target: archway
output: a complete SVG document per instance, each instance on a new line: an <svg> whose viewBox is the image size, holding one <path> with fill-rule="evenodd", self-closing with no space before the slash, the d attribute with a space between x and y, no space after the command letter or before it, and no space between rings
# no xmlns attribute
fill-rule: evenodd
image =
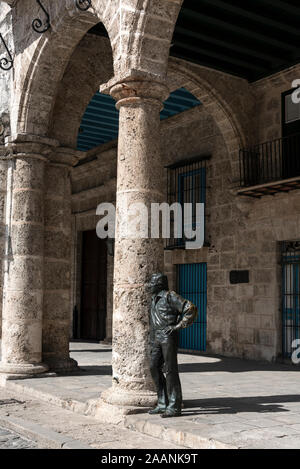
<svg viewBox="0 0 300 469"><path fill-rule="evenodd" d="M76 3L71 1L50 3L51 28L42 36L37 36L31 31L23 42L16 36L15 46L16 54L15 66L16 82L14 98L15 105L11 115L13 134L7 142L7 150L16 161L12 183L12 231L8 234L12 239L13 254L9 272L5 280L5 334L3 338L3 360L1 370L7 374L32 375L42 372L49 366L60 371L73 369L75 365L69 357L68 346L70 271L69 267L70 225L70 167L78 161L78 153L54 137L58 131L52 119L59 85L75 47L86 32L100 20L106 26L111 42L114 60L114 78L105 88L119 103L123 145L121 161L127 160L124 154L135 155L137 168L134 195L148 203L150 194L160 198L160 181L151 178L148 169L151 154L151 167L160 178L159 139L154 137L159 131L159 108L169 92L164 82L171 39L177 15L181 5L181 1L147 2L133 1L107 3L102 0L95 0L91 9L82 13L76 9ZM131 352L135 357L115 364L115 370L120 370L125 377L119 381L127 402L132 399L140 405L154 399L146 360L147 326L139 316L139 302L146 299L145 285L140 283L155 266L151 260L153 251L161 251L161 244L149 242L145 253L144 243L134 243L129 250L130 240L118 244L116 251L120 261L123 257L122 252L130 253L131 277L129 282L117 279L118 288L115 288L115 304L121 296L126 300L120 306L119 318L130 310L133 322L138 322L140 333L137 338L133 337ZM128 354L128 347L124 348L123 340L137 333L131 326L127 332L119 325L114 331L119 335L118 346ZM29 6L29 0L18 4L18 12L12 11L14 28L19 29L21 19ZM132 182L125 174L133 170L121 163L118 175L119 187ZM25 221L20 209L21 204L29 208ZM17 238L16 220L25 232ZM133 139L129 124L137 128L135 133L140 139ZM133 385L128 387L127 372L132 378ZM137 283L141 295L133 293ZM18 320L17 330L9 326ZM43 353L41 349L42 324L43 328ZM138 341L140 349L138 354L135 346ZM163 256L156 255L157 264ZM20 336L25 346L20 348ZM41 363L42 355L48 366ZM127 308L126 297L132 306ZM29 240L34 238L35 244L31 245ZM136 259L144 257L143 264ZM168 27L159 28L162 22ZM143 377L138 376L144 367ZM130 124L126 114L131 115ZM132 394L132 386L136 392Z"/></svg>
<svg viewBox="0 0 300 469"><path fill-rule="evenodd" d="M10 250L4 282L5 298L3 316L3 330L1 371L8 375L29 376L45 371L49 367L54 370L65 371L73 369L77 365L69 357L70 300L71 191L70 182L70 168L77 160L77 153L59 146L60 142L50 136L51 118L59 84L74 49L86 32L98 22L107 9L102 1L94 2L97 8L82 13L72 1L50 5L51 28L43 35L37 37L32 29L24 41L15 33L15 81L11 121L12 135L7 141L6 149L12 158L9 169L8 184L9 197L8 202L10 207L7 236L13 241L6 248ZM23 8L28 8L28 2L22 2L16 10L12 9L13 27L18 31ZM42 364L42 357L47 364Z"/></svg>
<svg viewBox="0 0 300 469"><path fill-rule="evenodd" d="M65 73L75 47L86 32L99 21L101 15L90 12L82 15L74 12L74 4L70 5L66 20L64 14L53 23L54 34L43 37L35 45L32 62L19 85L23 89L16 102L21 105L16 107L15 132L20 132L16 140L11 142L16 155L28 147L31 162L38 155L42 156L42 169L38 174L46 173L47 188L43 187L43 175L38 180L39 199L34 201L41 214L39 237L40 243L34 253L40 260L38 279L45 279L44 290L39 287L39 322L43 311L47 341L44 350L48 363L58 361L63 368L73 367L67 356L67 330L68 294L70 287L70 273L68 265L68 246L71 234L69 217L65 214L70 213L70 197L69 174L70 168L81 156L75 151L76 138L81 116L87 104L99 86L99 70L95 69L95 75L89 80L84 79L80 62L73 61L73 77ZM125 59L120 54L119 46L112 37L120 31L113 24L117 13L106 9L105 23L110 34L114 59L114 73L120 73L106 88L119 102L121 109L121 130L119 157L119 198L128 192L148 204L152 195L158 200L163 197L159 151L159 112L161 103L169 93L163 81L166 68L166 60L172 28L168 29L164 38L158 37L154 40L163 40L161 56L153 56L149 48L149 29L155 15L150 15L152 21L139 23L144 14L140 8L134 15L134 23L140 33L147 31L145 41L132 30L125 48ZM156 259L162 258L160 244L131 243L117 242L118 263L124 265L116 277L115 302L119 310L116 328L117 344L115 370L121 377L119 381L124 402L131 402L131 385L142 397L133 398L135 402L149 402L154 396L148 393L150 384L146 360L146 338L147 326L139 315L140 304L146 302L145 281L151 269L159 269L159 262L153 262L153 251ZM213 93L208 79L202 78L200 85L194 69L181 74L185 81L181 85L193 92L214 114L223 134L232 150L233 162L242 132L235 123L234 112L230 111L231 102L226 93L220 106L217 99L218 87ZM29 185L37 172L33 163L26 167ZM73 102L78 91L78 84L82 89L75 113ZM69 100L65 100L60 86L68 84ZM54 46L60 45L65 42L61 56L55 54ZM127 309L133 313L129 322L123 328ZM175 18L179 5L177 1L170 21ZM45 213L41 195L46 188ZM128 336L131 341L131 357L127 348ZM62 333L54 339L58 324ZM40 88L47 77L47 89ZM45 164L47 155L52 164ZM70 33L75 26L75 38ZM35 363L39 355L36 351L34 357ZM22 61L16 62L16 71ZM29 258L26 267L29 276ZM135 329L133 325L137 321L139 326ZM224 81L223 90L229 84ZM47 216L43 225L44 212ZM139 376L144 368L146 373ZM117 389L114 397L118 400ZM143 54L148 49L149 56ZM130 261L125 260L125 252ZM70 118L70 111L74 113Z"/></svg>

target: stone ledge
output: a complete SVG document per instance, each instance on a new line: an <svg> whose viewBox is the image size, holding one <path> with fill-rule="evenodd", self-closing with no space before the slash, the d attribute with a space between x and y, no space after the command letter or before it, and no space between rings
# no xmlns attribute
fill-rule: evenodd
<svg viewBox="0 0 300 469"><path fill-rule="evenodd" d="M16 432L20 435L35 441L38 445L44 449L93 449L92 447L78 440L75 440L69 437L65 436L50 429L35 423L26 421L20 418L8 416L9 417L0 417L0 425L2 425L8 429Z"/></svg>
<svg viewBox="0 0 300 469"><path fill-rule="evenodd" d="M240 449L236 446L232 445L210 438L206 438L199 434L199 426L189 421L188 428L184 424L180 425L180 418L174 419L170 419L160 422L160 417L150 416L146 413L141 414L141 408L139 409L132 407L123 408L107 404L100 399L87 401L86 403L80 402L73 399L62 399L43 391L33 389L26 385L24 386L19 382L10 381L3 384L7 389L41 400L86 416L92 417L103 423L108 423L120 426L161 440L191 449Z"/></svg>
<svg viewBox="0 0 300 469"><path fill-rule="evenodd" d="M6 380L2 379L0 382L0 386L4 387L8 390L18 393L22 395L37 399L41 401L46 402L71 411L84 415L86 415L86 404L72 399L64 399L56 396L47 392L38 390L23 384L21 380L16 381L12 380ZM48 373L47 376L51 376ZM52 372L52 376L54 375Z"/></svg>
<svg viewBox="0 0 300 469"><path fill-rule="evenodd" d="M181 429L184 427L177 424L180 422L180 416L179 418L164 420L164 423L160 423L155 420L161 417L151 416L145 418L135 415L129 415L125 417L123 424L126 428L154 437L182 446L192 449L240 449L236 446L227 444L212 438L206 438L197 433L198 428L189 421L189 430Z"/></svg>

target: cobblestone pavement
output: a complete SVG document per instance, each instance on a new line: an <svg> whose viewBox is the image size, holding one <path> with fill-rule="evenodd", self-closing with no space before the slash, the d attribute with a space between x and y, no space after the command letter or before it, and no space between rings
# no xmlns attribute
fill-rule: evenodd
<svg viewBox="0 0 300 469"><path fill-rule="evenodd" d="M31 441L22 437L16 433L10 430L4 428L0 426L0 449L37 449L37 444L33 441Z"/></svg>
<svg viewBox="0 0 300 469"><path fill-rule="evenodd" d="M75 441L87 445L92 449L181 449L181 446L125 428L109 424L104 424L93 418L73 412L47 402L23 395L21 399L19 394L0 387L0 449L19 448L28 448L36 447L40 449L51 448L62 448L47 441L47 436L53 440L53 432L63 441ZM11 423L23 421L25 430L21 437L13 431L3 428L3 419ZM36 424L42 432L36 434L37 444L27 439L29 426L31 431Z"/></svg>
<svg viewBox="0 0 300 469"><path fill-rule="evenodd" d="M87 442L95 447L118 448L132 447L139 448L161 448L169 443L163 441L166 431L178 435L182 432L188 432L200 439L212 439L225 444L240 448L300 448L300 394L299 367L289 365L275 364L212 356L179 354L179 366L184 398L183 416L176 419L164 419L163 423L161 417L144 414L134 417L138 423L129 428L139 430L130 435L122 428L116 428L103 425L89 417L89 422L83 431L82 422L76 420L84 417L74 412L70 417L57 421L57 408L53 406L45 414L39 412L37 402L33 413L29 403L27 409L17 406L15 412L24 418L28 416L36 422L47 424L49 413L55 416L51 425L60 431L71 434L80 441L85 434ZM30 391L31 396L84 413L85 406L90 399L97 399L103 390L111 386L111 348L100 344L72 342L70 346L72 357L78 361L81 370L69 376L45 377L30 380L12 381L18 390ZM181 437L167 440L185 445ZM147 432L158 437L147 441L148 436L142 435ZM141 420L147 421L146 426Z"/></svg>

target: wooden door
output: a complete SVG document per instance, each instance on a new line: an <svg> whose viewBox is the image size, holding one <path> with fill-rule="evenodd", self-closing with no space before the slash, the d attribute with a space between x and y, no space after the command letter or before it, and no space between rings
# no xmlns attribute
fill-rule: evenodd
<svg viewBox="0 0 300 469"><path fill-rule="evenodd" d="M82 261L82 279L81 302L81 311L80 320L81 338L91 340L104 340L106 333L105 327L106 323L106 307L107 285L107 250L105 241L98 238L95 230L83 232Z"/></svg>

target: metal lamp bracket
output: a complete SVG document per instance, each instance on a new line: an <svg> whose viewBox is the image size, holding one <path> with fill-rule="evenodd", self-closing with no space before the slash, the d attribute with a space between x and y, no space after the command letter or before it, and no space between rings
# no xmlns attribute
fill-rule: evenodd
<svg viewBox="0 0 300 469"><path fill-rule="evenodd" d="M0 41L3 45L7 53L7 57L4 57L0 58L0 68L5 71L6 71L10 70L13 66L13 59L11 54L4 39L4 38L0 32Z"/></svg>
<svg viewBox="0 0 300 469"><path fill-rule="evenodd" d="M32 23L32 27L34 31L41 34L47 31L50 27L51 26L50 21L50 15L42 4L40 0L36 0L40 7L42 9L46 16L46 18L44 21L44 22L40 19L38 18L34 19Z"/></svg>

